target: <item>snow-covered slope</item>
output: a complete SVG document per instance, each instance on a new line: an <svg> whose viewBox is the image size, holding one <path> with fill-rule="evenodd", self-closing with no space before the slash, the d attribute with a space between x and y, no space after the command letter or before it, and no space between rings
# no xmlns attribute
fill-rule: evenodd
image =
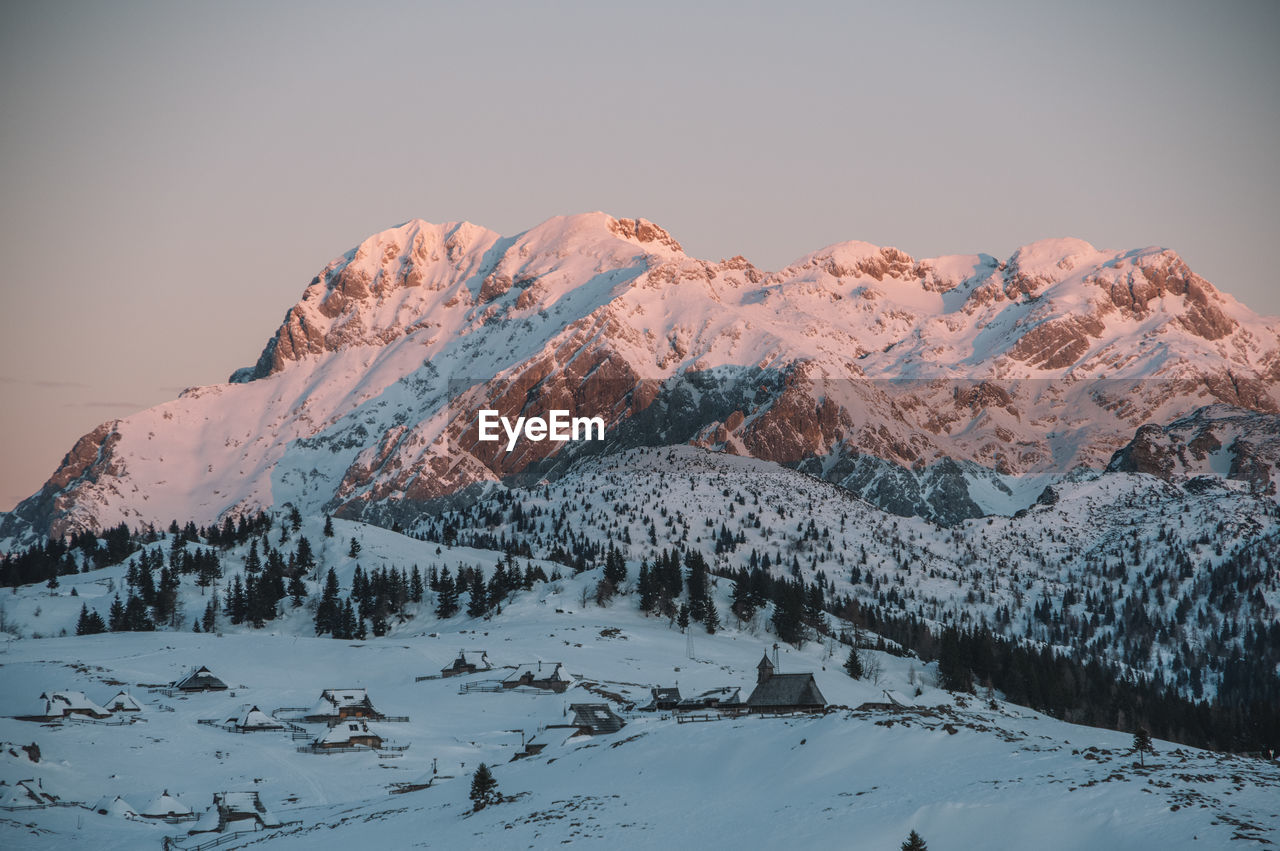
<svg viewBox="0 0 1280 851"><path fill-rule="evenodd" d="M514 417L560 408L607 419L610 448L687 442L807 468L901 513L916 513L950 522L990 511L1080 464L1101 468L1147 422L1165 423L1210 402L1275 413L1280 401L1280 319L1259 317L1200 278L1168 250L1100 251L1079 240L1046 240L1021 248L1005 263L985 255L916 260L895 249L854 242L830 246L770 275L740 257L715 263L692 258L658 225L594 213L553 219L512 238L466 223L437 225L415 220L372 237L327 265L305 290L253 367L236 373L229 384L193 389L172 402L102 426L78 442L44 488L2 521L0 537L187 518L206 523L228 512L292 502L308 512L330 509L355 517L396 500L416 504L514 474L537 477L565 468L565 455L600 447L525 442L509 454L501 444L477 441L477 409L488 407Z"/></svg>
<svg viewBox="0 0 1280 851"><path fill-rule="evenodd" d="M104 849L158 847L163 836L181 837L189 847L219 834L185 835L217 823L208 811L216 793L253 791L283 825L229 842L232 849L266 839L270 848L549 847L567 843L599 847L746 846L895 847L915 828L935 848L1194 848L1226 846L1233 837L1273 842L1279 829L1273 804L1280 774L1274 763L1159 743L1140 768L1129 735L1066 724L998 700L957 697L933 688L933 666L870 651L883 665L877 682L850 680L824 642L781 651L781 670L812 671L829 702L847 707L885 700L884 689L926 710L837 710L824 716L681 724L668 715L628 711L597 692L633 701L647 699L649 686L678 684L683 694L727 684L750 689L768 637L734 629L690 643L663 619L642 617L623 599L604 609L581 605L574 579L521 598L494 621L462 619L372 642L346 642L281 635L125 634L19 642L4 655L0 716L24 714L47 688L76 689L103 700L125 686L145 705L136 723L119 726L72 723L50 726L0 717L0 741L39 745L40 761L0 757L0 781L35 780L66 804L89 804L118 796L136 809L165 792L194 809L200 821L165 824L73 806L0 813L0 845L13 849L60 848L83 844ZM370 725L405 752L304 754L288 732L234 733L197 721L232 717L252 703L267 711L312 705L323 688L366 688L377 710L409 720ZM459 692L460 683L494 678L492 674L414 682L448 665L460 648L484 649L498 666L538 660L564 662L576 681L565 695ZM564 728L569 703L604 700L623 713L627 723L618 733L586 739ZM172 697L146 687L171 680L196 663L206 665L232 687L228 692ZM481 761L492 767L505 802L472 814L468 797L470 776ZM512 761L526 739L546 747L540 754ZM324 725L303 724L317 736Z"/></svg>

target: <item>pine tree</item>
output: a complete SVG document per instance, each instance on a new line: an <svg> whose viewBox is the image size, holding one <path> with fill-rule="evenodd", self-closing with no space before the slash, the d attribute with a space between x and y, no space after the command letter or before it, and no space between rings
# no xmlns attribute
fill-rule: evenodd
<svg viewBox="0 0 1280 851"><path fill-rule="evenodd" d="M361 551L361 545L357 539L353 536L350 541L350 544L348 552L348 557L353 558L357 558Z"/></svg>
<svg viewBox="0 0 1280 851"><path fill-rule="evenodd" d="M98 634L106 631L106 626L101 617L96 611L87 610L87 604L82 604L82 609L76 627L76 636Z"/></svg>
<svg viewBox="0 0 1280 851"><path fill-rule="evenodd" d="M333 634L339 626L342 612L339 596L340 588L334 569L330 568L327 574L324 589L316 611L315 620L315 635Z"/></svg>
<svg viewBox="0 0 1280 851"><path fill-rule="evenodd" d="M1134 732L1132 748L1140 755L1140 764L1145 766L1145 760L1143 755L1147 752L1154 752L1152 741L1149 731L1143 727L1138 727Z"/></svg>
<svg viewBox="0 0 1280 851"><path fill-rule="evenodd" d="M679 608L677 619L677 624L682 631L688 628L690 621L690 613L689 606L682 603Z"/></svg>
<svg viewBox="0 0 1280 851"><path fill-rule="evenodd" d="M214 598L209 601L207 605L203 616L202 623L203 631L207 633L213 632L216 626L216 593Z"/></svg>
<svg viewBox="0 0 1280 851"><path fill-rule="evenodd" d="M623 556L610 541L603 576L608 581L616 588L620 588L627 578L627 570Z"/></svg>
<svg viewBox="0 0 1280 851"><path fill-rule="evenodd" d="M708 598L705 603L704 626L708 634L714 634L719 630L721 626L717 610L712 600Z"/></svg>
<svg viewBox="0 0 1280 851"><path fill-rule="evenodd" d="M227 612L230 621L233 625L243 623L246 611L246 594L238 574L233 577L231 588L228 595Z"/></svg>
<svg viewBox="0 0 1280 851"><path fill-rule="evenodd" d="M305 574L311 571L316 565L314 555L310 544L308 540L305 536L300 535L294 558L294 564L296 568Z"/></svg>
<svg viewBox="0 0 1280 851"><path fill-rule="evenodd" d="M89 610L86 619L86 630L84 634L90 635L103 633L107 631L107 626L100 614L95 610Z"/></svg>
<svg viewBox="0 0 1280 851"><path fill-rule="evenodd" d="M333 636L336 639L349 640L355 637L359 625L356 614L349 597L341 605L338 623Z"/></svg>
<svg viewBox="0 0 1280 851"><path fill-rule="evenodd" d="M474 773L470 791L470 799L473 803L474 810L479 810L488 805L499 803L501 799L496 780L485 763L481 763Z"/></svg>
<svg viewBox="0 0 1280 851"><path fill-rule="evenodd" d="M864 669L856 648L851 648L847 659L844 665L844 669L849 676L856 680L862 679L864 675Z"/></svg>
<svg viewBox="0 0 1280 851"><path fill-rule="evenodd" d="M639 569L637 588L639 595L639 609L647 614L653 612L657 603L657 588L653 574L648 565L647 561L643 561Z"/></svg>
<svg viewBox="0 0 1280 851"><path fill-rule="evenodd" d="M901 851L927 851L927 846L925 842L914 829L910 833L908 839L901 844Z"/></svg>
<svg viewBox="0 0 1280 851"><path fill-rule="evenodd" d="M331 515L326 515L325 523L323 531L323 535L330 538L334 537L334 530Z"/></svg>
<svg viewBox="0 0 1280 851"><path fill-rule="evenodd" d="M756 605L746 581L740 580L735 585L731 599L731 610L737 619L744 623L750 622L755 615Z"/></svg>
<svg viewBox="0 0 1280 851"><path fill-rule="evenodd" d="M109 610L108 622L110 631L115 632L127 630L126 615L124 606L118 594L116 594Z"/></svg>
<svg viewBox="0 0 1280 851"><path fill-rule="evenodd" d="M292 604L295 608L301 606L307 594L307 590L300 574L291 578L288 585L287 590L288 595L292 597Z"/></svg>
<svg viewBox="0 0 1280 851"><path fill-rule="evenodd" d="M958 630L950 625L943 632L940 643L938 661L938 673L940 686L948 691L973 692L973 676L965 657Z"/></svg>
<svg viewBox="0 0 1280 851"><path fill-rule="evenodd" d="M154 625L149 614L147 605L141 598L129 595L124 608L125 631L154 631Z"/></svg>
<svg viewBox="0 0 1280 851"><path fill-rule="evenodd" d="M424 595L424 589L421 575L416 563L412 570L409 589L409 600L416 603L421 603Z"/></svg>
<svg viewBox="0 0 1280 851"><path fill-rule="evenodd" d="M445 567L440 573L438 596L436 610L436 617L443 619L452 617L459 609L457 589L447 567Z"/></svg>
<svg viewBox="0 0 1280 851"><path fill-rule="evenodd" d="M474 618L483 616L487 610L487 595L484 582L481 574L478 570L473 573L469 586L469 600L467 608L467 615Z"/></svg>

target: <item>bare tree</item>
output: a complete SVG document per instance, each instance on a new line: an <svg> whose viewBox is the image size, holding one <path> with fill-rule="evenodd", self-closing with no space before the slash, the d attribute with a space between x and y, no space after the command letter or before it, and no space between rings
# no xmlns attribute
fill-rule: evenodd
<svg viewBox="0 0 1280 851"><path fill-rule="evenodd" d="M870 680L873 684L878 686L883 673L883 664L879 655L867 650L863 650L859 655L860 660L862 664L864 675L864 679Z"/></svg>

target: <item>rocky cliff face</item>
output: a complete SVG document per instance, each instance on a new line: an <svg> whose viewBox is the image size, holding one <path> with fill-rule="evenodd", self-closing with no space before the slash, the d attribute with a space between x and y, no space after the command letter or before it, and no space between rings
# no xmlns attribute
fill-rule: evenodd
<svg viewBox="0 0 1280 851"><path fill-rule="evenodd" d="M1198 477L1208 476L1248 483L1254 489L1275 494L1275 481L1280 479L1280 415L1247 411L1218 404L1200 409L1167 425L1149 424L1142 426L1131 441L1115 453L1107 467L1109 471L1146 473L1173 482L1183 482Z"/></svg>
<svg viewBox="0 0 1280 851"><path fill-rule="evenodd" d="M1140 425L1168 423L1205 405L1224 403L1255 413L1280 411L1280 321L1257 316L1197 276L1170 250L1101 251L1079 240L1047 240L1023 247L1004 263L984 254L917 260L899 250L854 242L830 246L770 274L739 257L712 263L691 257L657 224L593 214L557 218L511 238L468 223L411 222L378 234L325 266L290 310L254 366L236 372L230 384L204 388L86 435L46 486L3 521L0 536L189 517L207 523L225 512L291 502L303 508L365 515L392 502L415 506L500 478L554 476L581 455L634 446L685 442L801 467L895 511L948 521L1035 500L1049 478L1078 465L1104 467L1120 449L1129 451L1119 463L1165 469L1171 451ZM605 444L522 443L514 450L477 440L477 411L485 407L509 417L540 415L557 408L607 420ZM1244 443L1237 475L1260 476Z"/></svg>

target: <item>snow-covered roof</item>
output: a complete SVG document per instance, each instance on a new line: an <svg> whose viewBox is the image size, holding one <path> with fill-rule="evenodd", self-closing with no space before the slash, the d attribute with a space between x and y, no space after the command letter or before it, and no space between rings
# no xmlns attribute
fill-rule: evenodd
<svg viewBox="0 0 1280 851"><path fill-rule="evenodd" d="M17 807L26 807L43 805L54 799L52 795L43 794L37 781L28 780L19 782L11 786L7 785L4 781L0 781L0 806Z"/></svg>
<svg viewBox="0 0 1280 851"><path fill-rule="evenodd" d="M450 667L460 667L473 666L477 668L487 668L491 667L490 663L487 657L487 652L483 650L461 650L455 660L451 663Z"/></svg>
<svg viewBox="0 0 1280 851"><path fill-rule="evenodd" d="M779 709L821 706L826 706L825 697L821 694L812 673L789 673L787 674L774 674L758 684L747 700L747 705L752 708L767 709Z"/></svg>
<svg viewBox="0 0 1280 851"><path fill-rule="evenodd" d="M574 726L590 729L593 733L604 733L615 732L625 726L625 720L612 711L609 705L601 703L591 704L571 704L570 709L574 714Z"/></svg>
<svg viewBox="0 0 1280 851"><path fill-rule="evenodd" d="M890 703L902 707L911 707L915 706L914 700L906 697L899 692L894 690L883 690L883 693Z"/></svg>
<svg viewBox="0 0 1280 851"><path fill-rule="evenodd" d="M282 823L266 808L257 792L249 791L235 791L215 794L214 798L216 806L229 815L242 814L251 814L260 820L265 827L273 827L278 826Z"/></svg>
<svg viewBox="0 0 1280 851"><path fill-rule="evenodd" d="M355 737L371 736L382 737L370 730L366 722L360 719L349 719L338 723L331 728L321 737L317 741L322 744L340 744L348 742Z"/></svg>
<svg viewBox="0 0 1280 851"><path fill-rule="evenodd" d="M215 689L219 690L227 688L226 684L220 679L212 674L206 666L198 666L185 676L174 683L174 688L201 689Z"/></svg>
<svg viewBox="0 0 1280 851"><path fill-rule="evenodd" d="M338 714L338 710L345 708L364 707L373 708L366 689L360 688L356 689L324 689L318 701L309 714L314 716L333 715Z"/></svg>
<svg viewBox="0 0 1280 851"><path fill-rule="evenodd" d="M125 817L133 817L138 815L135 808L120 796L112 796L103 796L93 807L93 811L101 814Z"/></svg>
<svg viewBox="0 0 1280 851"><path fill-rule="evenodd" d="M724 686L714 688L704 691L698 695L698 699L705 700L736 700L740 692L740 687L736 686Z"/></svg>
<svg viewBox="0 0 1280 851"><path fill-rule="evenodd" d="M504 682L516 682L528 676L535 680L559 680L568 681L569 677L563 670L562 664L558 662L552 663L537 662L521 665L504 679Z"/></svg>
<svg viewBox="0 0 1280 851"><path fill-rule="evenodd" d="M75 691L57 691L40 694L40 698L44 703L44 710L43 715L47 717L61 717L69 713L87 713L97 717L106 717L111 713L87 698L83 693Z"/></svg>
<svg viewBox="0 0 1280 851"><path fill-rule="evenodd" d="M118 693L106 703L105 708L111 712L124 711L142 711L142 706L138 701L125 691L118 692Z"/></svg>
<svg viewBox="0 0 1280 851"><path fill-rule="evenodd" d="M283 729L283 724L264 713L256 705L247 709L238 716L227 720L236 727L250 729Z"/></svg>
<svg viewBox="0 0 1280 851"><path fill-rule="evenodd" d="M165 791L140 811L141 815L149 817L160 817L182 815L189 815L193 812L191 808L176 797Z"/></svg>

